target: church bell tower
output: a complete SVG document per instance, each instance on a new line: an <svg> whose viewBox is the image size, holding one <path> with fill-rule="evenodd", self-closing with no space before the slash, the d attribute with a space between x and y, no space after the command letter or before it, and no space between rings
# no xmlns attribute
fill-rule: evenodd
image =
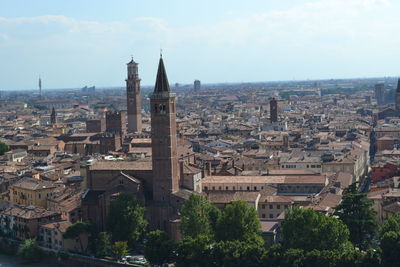
<svg viewBox="0 0 400 267"><path fill-rule="evenodd" d="M151 121L152 153L153 183L153 200L159 202L164 202L169 201L170 194L179 190L179 181L177 149L176 124L176 94L171 92L168 81L162 57L160 57L156 81L154 91L150 97Z"/></svg>

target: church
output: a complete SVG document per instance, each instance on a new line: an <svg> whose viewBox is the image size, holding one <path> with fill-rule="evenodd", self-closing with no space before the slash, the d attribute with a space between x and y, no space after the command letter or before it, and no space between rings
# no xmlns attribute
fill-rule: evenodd
<svg viewBox="0 0 400 267"><path fill-rule="evenodd" d="M150 230L160 229L168 232L174 240L179 238L179 221L178 212L182 204L194 192L201 193L201 180L206 173L196 165L195 155L189 147L182 145L178 146L176 120L176 94L171 91L168 80L162 56L161 55L159 62L154 90L150 97L151 125L151 156L137 161L114 161L98 160L87 166L86 191L82 198L82 213L83 220L89 220L95 223L100 231L104 231L110 201L120 193L134 194L146 207L146 214ZM132 60L128 65L127 93L128 113L128 129L138 131L140 126L141 114L136 110L141 110L139 98L140 89L138 79L137 63ZM136 124L132 127L130 123ZM132 102L131 97L135 98Z"/></svg>

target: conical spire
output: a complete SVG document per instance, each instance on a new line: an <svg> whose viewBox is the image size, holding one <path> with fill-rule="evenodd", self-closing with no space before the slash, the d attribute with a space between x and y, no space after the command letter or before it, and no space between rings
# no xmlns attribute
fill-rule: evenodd
<svg viewBox="0 0 400 267"><path fill-rule="evenodd" d="M154 91L154 93L165 92L169 92L170 90L170 89L167 76L164 65L162 57L160 57L160 59L158 69L155 86Z"/></svg>
<svg viewBox="0 0 400 267"><path fill-rule="evenodd" d="M400 77L398 80L397 88L396 92L399 93L400 93Z"/></svg>

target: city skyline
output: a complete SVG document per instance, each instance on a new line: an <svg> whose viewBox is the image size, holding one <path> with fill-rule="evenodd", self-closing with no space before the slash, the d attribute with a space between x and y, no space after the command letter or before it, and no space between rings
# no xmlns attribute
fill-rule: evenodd
<svg viewBox="0 0 400 267"><path fill-rule="evenodd" d="M43 88L79 88L89 84L99 87L124 85L126 64L132 56L140 64L143 87L153 85L153 78L156 72L155 66L161 47L169 71L170 81L188 84L199 78L202 83L249 82L342 78L396 76L396 59L399 55L397 49L400 39L396 34L400 21L397 15L400 5L394 1L364 0L317 0L313 1L291 1L287 3L255 1L251 5L247 3L221 1L216 4L210 1L203 4L153 1L148 5L121 0L117 5L100 1L57 3L49 1L38 1L36 6L24 5L16 1L3 1L0 17L0 54L4 62L0 66L3 78L0 84L0 90L34 89L40 75L43 81Z"/></svg>

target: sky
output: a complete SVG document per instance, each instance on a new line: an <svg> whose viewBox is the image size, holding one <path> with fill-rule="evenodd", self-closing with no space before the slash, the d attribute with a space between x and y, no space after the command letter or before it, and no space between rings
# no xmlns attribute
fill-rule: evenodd
<svg viewBox="0 0 400 267"><path fill-rule="evenodd" d="M0 0L0 90L31 89L36 88L41 75L43 88L80 88L86 86L125 86L126 64L132 58L138 62L142 85L154 85L161 48L170 83L192 83L196 78L204 83L245 82L391 76L400 75L400 1L392 0L220 0L112 0Z"/></svg>

